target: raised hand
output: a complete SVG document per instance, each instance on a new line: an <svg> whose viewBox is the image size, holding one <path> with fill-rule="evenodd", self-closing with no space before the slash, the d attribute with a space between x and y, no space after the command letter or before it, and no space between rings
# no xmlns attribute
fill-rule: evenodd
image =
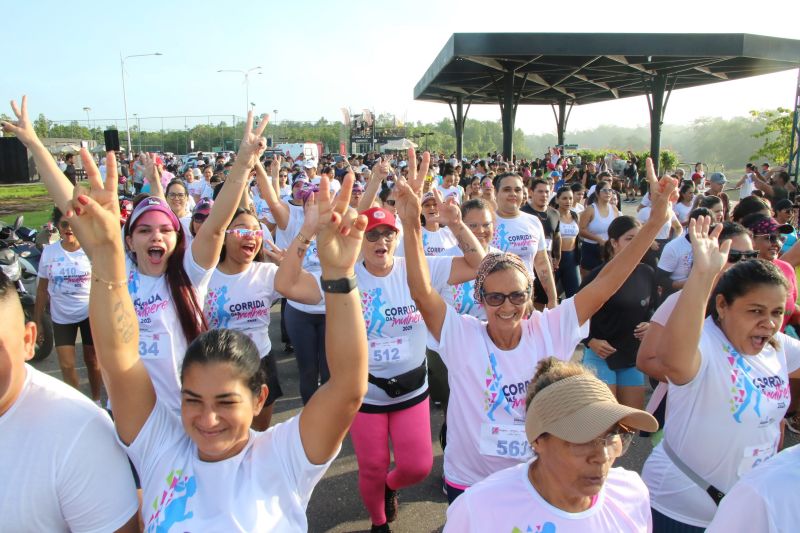
<svg viewBox="0 0 800 533"><path fill-rule="evenodd" d="M260 156L266 148L266 139L262 136L265 129L269 122L269 115L264 114L261 121L254 131L253 129L254 117L253 112L249 110L246 122L244 133L236 159L236 163L242 163L248 168L253 168Z"/></svg>
<svg viewBox="0 0 800 533"><path fill-rule="evenodd" d="M373 165L372 170L371 179L378 179L383 182L391 173L391 166L389 162L382 157Z"/></svg>
<svg viewBox="0 0 800 533"><path fill-rule="evenodd" d="M664 224L670 219L672 211L672 205L678 200L677 179L667 176L663 176L660 180L657 178L652 159L648 157L646 161L646 177L648 184L648 190L652 204L650 216L650 220Z"/></svg>
<svg viewBox="0 0 800 533"><path fill-rule="evenodd" d="M692 270L696 269L700 272L719 273L726 264L731 241L727 240L720 244L718 238L723 228L723 224L717 224L711 232L711 217L702 216L695 219L690 220L688 231L692 245L693 261Z"/></svg>
<svg viewBox="0 0 800 533"><path fill-rule="evenodd" d="M461 211L454 197L449 196L445 202L440 191L437 187L433 192L436 203L437 204L438 214L435 219L440 225L452 227L461 223Z"/></svg>
<svg viewBox="0 0 800 533"><path fill-rule="evenodd" d="M317 247L323 274L329 279L335 277L348 277L354 275L354 265L360 253L363 236L367 221L365 216L356 214L355 210L349 208L350 197L355 177L351 170L345 175L341 190L335 200L331 199L329 181L326 176L322 174L319 186L320 190L316 195L320 220L320 229L317 239Z"/></svg>
<svg viewBox="0 0 800 533"><path fill-rule="evenodd" d="M416 153L414 148L408 148L408 170L407 181L413 191L420 197L430 165L430 153L426 151L423 153L421 162L418 168Z"/></svg>
<svg viewBox="0 0 800 533"><path fill-rule="evenodd" d="M38 137L28 116L27 107L27 97L23 95L20 108L14 100L10 102L12 110L17 120L13 124L12 122L2 121L1 125L4 132L14 134L26 147L30 148L34 145L40 142Z"/></svg>
<svg viewBox="0 0 800 533"><path fill-rule="evenodd" d="M120 231L120 217L117 190L117 164L114 152L107 152L107 167L105 183L102 181L100 173L91 156L86 149L82 148L80 154L89 184L89 191L75 186L73 198L69 203L65 213L83 248L92 260L96 254L121 246Z"/></svg>
<svg viewBox="0 0 800 533"><path fill-rule="evenodd" d="M311 239L319 232L321 219L320 214L320 203L317 201L319 192L315 193L313 191L305 201L304 206L304 218L301 231L302 235L307 239Z"/></svg>
<svg viewBox="0 0 800 533"><path fill-rule="evenodd" d="M262 247L265 255L275 264L280 265L285 257L286 255L286 250L279 247L269 239L264 239Z"/></svg>
<svg viewBox="0 0 800 533"><path fill-rule="evenodd" d="M420 224L421 205L420 194L414 190L407 179L401 177L396 181L395 190L396 197L395 199L397 212L401 219L404 223L415 224Z"/></svg>

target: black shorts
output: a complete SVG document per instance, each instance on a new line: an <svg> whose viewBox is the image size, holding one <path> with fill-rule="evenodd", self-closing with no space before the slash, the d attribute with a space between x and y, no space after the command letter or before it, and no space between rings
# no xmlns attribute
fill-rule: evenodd
<svg viewBox="0 0 800 533"><path fill-rule="evenodd" d="M534 303L539 304L546 305L548 302L548 297L545 291L543 286L539 280L538 276L534 279L533 298Z"/></svg>
<svg viewBox="0 0 800 533"><path fill-rule="evenodd" d="M93 346L93 341L89 319L88 317L81 322L69 324L61 324L53 323L54 343L55 347L62 346L75 346L77 333L80 328L82 344L86 346Z"/></svg>
<svg viewBox="0 0 800 533"><path fill-rule="evenodd" d="M268 394L265 405L268 406L272 405L277 399L283 396L283 393L279 382L279 378L274 354L272 352L261 359L260 367L266 374L266 383L268 387Z"/></svg>

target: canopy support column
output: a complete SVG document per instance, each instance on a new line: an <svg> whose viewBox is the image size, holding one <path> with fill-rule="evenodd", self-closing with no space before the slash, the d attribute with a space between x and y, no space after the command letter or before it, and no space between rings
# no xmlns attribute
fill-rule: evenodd
<svg viewBox="0 0 800 533"><path fill-rule="evenodd" d="M650 79L647 95L647 99L650 113L651 131L650 155L652 159L657 175L659 172L661 133L665 111L672 88L667 91L667 76L662 74L658 74Z"/></svg>
<svg viewBox="0 0 800 533"><path fill-rule="evenodd" d="M454 112L452 103L448 103L453 117L454 123L456 142L456 159L461 160L463 156L463 136L465 123L468 112L471 105L471 101L467 106L466 111L464 108L464 98L462 95L458 95L455 100L456 108Z"/></svg>
<svg viewBox="0 0 800 533"><path fill-rule="evenodd" d="M557 145L564 145L565 132L567 124L574 102L570 103L568 110L566 104L566 99L562 98L558 103L558 111L556 112L555 104L551 104L555 118L557 127Z"/></svg>

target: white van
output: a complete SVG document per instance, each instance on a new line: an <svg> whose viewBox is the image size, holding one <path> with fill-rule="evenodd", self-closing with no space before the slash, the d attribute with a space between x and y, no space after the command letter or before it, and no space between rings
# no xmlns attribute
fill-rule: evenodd
<svg viewBox="0 0 800 533"><path fill-rule="evenodd" d="M275 145L275 149L282 151L285 157L287 155L296 160L302 156L302 159L307 160L319 161L319 148L318 144L312 143L283 143Z"/></svg>

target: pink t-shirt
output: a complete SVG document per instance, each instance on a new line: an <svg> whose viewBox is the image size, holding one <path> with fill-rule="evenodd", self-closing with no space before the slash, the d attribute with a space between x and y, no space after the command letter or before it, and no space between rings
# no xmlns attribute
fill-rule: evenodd
<svg viewBox="0 0 800 533"><path fill-rule="evenodd" d="M797 285L794 268L787 262L780 259L776 259L772 261L774 265L780 269L789 283L790 288L787 297L786 310L780 331L784 331L790 320L794 312L795 304L798 294Z"/></svg>

